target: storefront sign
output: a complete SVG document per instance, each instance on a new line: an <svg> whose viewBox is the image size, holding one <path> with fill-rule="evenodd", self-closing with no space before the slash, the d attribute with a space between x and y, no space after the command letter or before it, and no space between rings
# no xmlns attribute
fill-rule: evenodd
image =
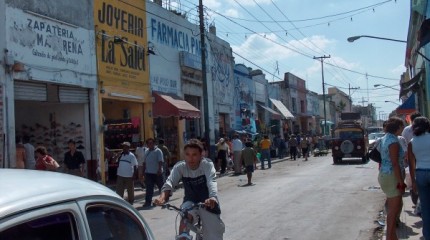
<svg viewBox="0 0 430 240"><path fill-rule="evenodd" d="M167 78L169 77L157 76L157 75L151 77L151 85L152 91L156 91L166 93L172 93L178 95L178 91L177 80L171 79Z"/></svg>
<svg viewBox="0 0 430 240"><path fill-rule="evenodd" d="M148 79L146 76L146 50L147 44L146 40L145 5L144 1L135 0L123 1L106 0L104 1L95 2L95 6L94 19L96 27L97 41L97 53L99 65L99 73L102 80L124 81L125 80L137 82L141 82Z"/></svg>
<svg viewBox="0 0 430 240"><path fill-rule="evenodd" d="M200 42L200 34L199 36L197 27L195 33L190 29L185 28L181 27L174 23L170 23L164 20L153 18L150 18L151 41L168 46L172 48L198 55L199 56L201 55Z"/></svg>
<svg viewBox="0 0 430 240"><path fill-rule="evenodd" d="M181 51L180 54L180 62L181 66L183 66L195 69L201 71L202 67L201 57L197 55L192 54L184 51Z"/></svg>
<svg viewBox="0 0 430 240"><path fill-rule="evenodd" d="M31 12L24 12L23 10L9 7L6 11L7 39L7 47L15 60L31 66L40 67L48 67L52 69L67 69L82 73L92 73L93 66L92 62L93 56L92 48L94 40L94 36L93 32L82 28Z"/></svg>

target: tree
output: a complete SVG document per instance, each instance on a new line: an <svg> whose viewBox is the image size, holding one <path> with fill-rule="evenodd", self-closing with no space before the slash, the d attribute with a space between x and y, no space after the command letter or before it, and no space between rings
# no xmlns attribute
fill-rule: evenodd
<svg viewBox="0 0 430 240"><path fill-rule="evenodd" d="M343 112L345 110L346 104L346 103L341 100L337 106L336 107L336 111L339 112Z"/></svg>

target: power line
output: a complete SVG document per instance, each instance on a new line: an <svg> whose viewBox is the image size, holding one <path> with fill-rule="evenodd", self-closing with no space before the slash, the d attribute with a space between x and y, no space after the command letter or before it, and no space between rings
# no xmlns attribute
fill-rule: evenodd
<svg viewBox="0 0 430 240"><path fill-rule="evenodd" d="M325 16L311 18L305 19L298 19L285 21L279 20L257 20L247 19L235 17L230 17L233 19L250 22L257 22L272 23L277 22L281 23L290 22L300 22L313 21L327 18L339 16L344 15L350 13L357 12L361 13L364 12L360 10L365 10L369 11L370 10L374 11L374 8L378 7L394 0L388 0L382 2L371 5L364 7L348 11L335 14L333 14ZM346 17L350 17L355 15L350 15ZM192 2L186 1L190 3Z"/></svg>
<svg viewBox="0 0 430 240"><path fill-rule="evenodd" d="M273 40L262 35L241 24L218 12L208 8L210 11L226 19L227 20L232 22L246 29L263 38L276 44L277 45L281 46L301 55L306 57L312 60L312 56L306 54L301 52L294 49L292 49ZM339 66L334 66L336 65L329 63L325 63L328 65L342 69L349 72L361 75L366 76L366 73L362 73L354 70L349 69ZM368 74L367 75L367 76L375 78L383 79L388 80L398 81L399 79L390 78Z"/></svg>

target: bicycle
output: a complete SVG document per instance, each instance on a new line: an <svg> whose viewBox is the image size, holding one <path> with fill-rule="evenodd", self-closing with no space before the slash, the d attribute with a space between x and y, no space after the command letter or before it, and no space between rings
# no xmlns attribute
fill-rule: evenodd
<svg viewBox="0 0 430 240"><path fill-rule="evenodd" d="M177 217L181 216L180 226L183 228L181 233L177 233L179 228L175 224L176 232L175 240L192 240L193 236L190 234L190 230L196 234L196 240L203 240L203 231L200 219L198 215L191 212L191 211L200 209L205 207L205 203L198 203L186 202L179 208L173 205L167 203L162 205L162 208L164 208L178 212ZM177 224L177 218L176 221Z"/></svg>

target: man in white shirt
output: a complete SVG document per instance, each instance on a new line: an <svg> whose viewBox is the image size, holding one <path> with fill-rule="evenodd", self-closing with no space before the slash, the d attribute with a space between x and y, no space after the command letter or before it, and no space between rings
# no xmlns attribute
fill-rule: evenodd
<svg viewBox="0 0 430 240"><path fill-rule="evenodd" d="M232 146L233 153L234 169L234 175L240 175L241 173L241 165L242 167L241 160L241 152L243 148L243 144L238 135L236 133L233 137Z"/></svg>
<svg viewBox="0 0 430 240"><path fill-rule="evenodd" d="M413 135L412 124L415 118L422 116L419 112L415 112L410 115L411 123L411 124L404 128L403 133L402 131L402 136L406 141L407 145L410 142L413 137Z"/></svg>
<svg viewBox="0 0 430 240"><path fill-rule="evenodd" d="M130 142L122 142L123 151L118 161L119 163L117 171L117 178L116 193L122 197L123 197L125 188L127 190L128 198L128 202L133 205L134 199L134 187L133 176L138 164L137 160L134 154L129 151L131 145Z"/></svg>
<svg viewBox="0 0 430 240"><path fill-rule="evenodd" d="M26 157L25 166L26 169L35 169L35 164L36 162L34 153L35 151L34 145L30 144L30 137L28 136L24 136L23 139L23 143L25 150Z"/></svg>
<svg viewBox="0 0 430 240"><path fill-rule="evenodd" d="M140 187L144 188L144 173L143 168L144 156L145 152L147 149L144 145L144 141L139 141L138 146L135 151L135 153L138 163L138 183L142 186Z"/></svg>

